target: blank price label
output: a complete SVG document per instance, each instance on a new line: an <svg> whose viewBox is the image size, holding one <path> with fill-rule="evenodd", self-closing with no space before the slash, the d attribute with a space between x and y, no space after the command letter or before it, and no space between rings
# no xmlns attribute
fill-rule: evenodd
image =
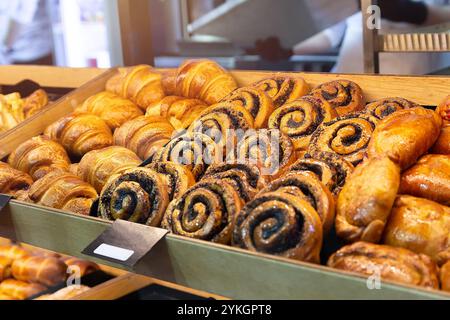
<svg viewBox="0 0 450 320"><path fill-rule="evenodd" d="M98 248L94 250L95 254L114 259L120 261L124 262L128 260L134 253L134 251L106 244L101 244Z"/></svg>

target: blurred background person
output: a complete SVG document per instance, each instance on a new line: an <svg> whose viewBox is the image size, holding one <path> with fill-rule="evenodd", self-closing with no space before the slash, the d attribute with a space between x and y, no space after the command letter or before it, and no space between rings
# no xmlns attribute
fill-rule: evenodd
<svg viewBox="0 0 450 320"><path fill-rule="evenodd" d="M0 36L1 42L0 63L5 64L28 64L49 65L53 65L53 41L50 18L47 13L46 0L9 0L7 1L0 1Z"/></svg>
<svg viewBox="0 0 450 320"><path fill-rule="evenodd" d="M364 73L363 56L363 17L361 11L346 20L300 43L293 48L293 53L298 55L323 53L340 47L339 59L332 72L343 73ZM450 6L447 1L437 0L422 1L402 0L381 0L377 3L380 7L382 19L380 33L402 33L409 32L420 26L427 26L446 22L450 22ZM446 53L380 53L380 73L389 74L427 74L450 66L450 55Z"/></svg>

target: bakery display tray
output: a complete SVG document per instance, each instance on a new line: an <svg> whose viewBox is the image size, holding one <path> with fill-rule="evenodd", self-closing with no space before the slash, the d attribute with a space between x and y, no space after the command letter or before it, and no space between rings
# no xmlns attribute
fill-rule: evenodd
<svg viewBox="0 0 450 320"><path fill-rule="evenodd" d="M79 216L53 209L30 204L12 201L0 213L0 236L118 268L136 273L136 278L127 280L116 286L120 291L144 284L138 275L142 275L220 296L235 299L445 299L450 299L450 293L422 289L418 287L382 282L381 289L371 289L366 277L321 266L247 251L236 248L181 237L169 234L161 241L133 268L86 256L80 253L113 223L95 218ZM29 119L0 138L0 159L9 154L16 146L41 133L51 123L72 112L74 108L90 96L103 90L107 80L115 73L116 69L107 70L89 69L83 73L79 70L54 68L37 69L32 68L15 75L10 83L16 83L26 75L38 73L53 78L55 73L65 79L59 83L68 87L75 82L85 84L61 98L37 116ZM402 97L426 106L435 106L449 94L450 77L432 76L427 77L306 73L294 73L304 78L312 88L324 82L340 79L352 80L361 86L368 101L389 97ZM288 73L244 71L231 71L240 86L244 86L265 78ZM99 297L110 298L111 289L105 286ZM0 84L4 74L0 66ZM57 82L52 80L47 85L56 86ZM39 78L30 78L39 83Z"/></svg>
<svg viewBox="0 0 450 320"><path fill-rule="evenodd" d="M450 294L438 291L425 290L417 287L382 282L381 289L369 289L367 278L318 265L250 252L236 248L183 238L175 235L168 235L160 242L133 268L86 256L80 252L110 226L111 222L89 217L78 216L53 209L12 201L0 214L0 236L70 255L94 261L98 263L111 266L194 289L234 299L409 299L450 299Z"/></svg>

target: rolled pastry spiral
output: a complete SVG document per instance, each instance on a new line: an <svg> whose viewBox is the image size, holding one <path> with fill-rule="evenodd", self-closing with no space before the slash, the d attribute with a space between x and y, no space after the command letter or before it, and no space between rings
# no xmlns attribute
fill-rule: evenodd
<svg viewBox="0 0 450 320"><path fill-rule="evenodd" d="M343 116L363 109L365 105L365 101L362 90L356 83L346 80L337 80L335 81L327 82L314 89L310 94L314 96L328 101L333 108L335 108L339 116Z"/></svg>
<svg viewBox="0 0 450 320"><path fill-rule="evenodd" d="M241 209L242 205L239 195L229 183L216 179L205 179L198 183L187 191L181 198L172 202L167 210L162 226L175 234L181 235L186 237L210 241L223 244L230 244L232 231L234 226L235 217Z"/></svg>
<svg viewBox="0 0 450 320"><path fill-rule="evenodd" d="M66 152L60 144L42 136L38 136L27 141L22 144L11 153L8 159L8 164L16 169L29 174L35 181L41 178L50 172L57 170L67 171L69 169L70 161Z"/></svg>
<svg viewBox="0 0 450 320"><path fill-rule="evenodd" d="M245 203L253 199L256 194L266 185L266 179L262 177L260 171L257 167L248 165L247 164L234 162L235 163L224 163L210 166L206 172L203 178L206 179L212 178L227 182L228 184L232 185L239 194L241 198Z"/></svg>
<svg viewBox="0 0 450 320"><path fill-rule="evenodd" d="M28 190L33 183L33 179L27 174L21 171L15 169L3 162L0 162L0 193L9 195L14 196L18 192L24 190Z"/></svg>
<svg viewBox="0 0 450 320"><path fill-rule="evenodd" d="M319 152L313 157L310 155L306 155L291 166L289 170L292 172L302 172L316 177L336 196L338 195L345 183L347 178L350 176L354 169L353 165L336 154L325 152Z"/></svg>
<svg viewBox="0 0 450 320"><path fill-rule="evenodd" d="M156 116L152 117L146 116L141 116L129 121L124 124L114 132L114 145L121 146L127 148L135 153L143 160L149 159L155 152L166 145L171 139L175 129L166 118Z"/></svg>
<svg viewBox="0 0 450 320"><path fill-rule="evenodd" d="M328 233L331 229L334 223L335 211L335 203L334 198L330 191L315 177L301 172L292 172L272 182L260 192L260 194L272 192L277 192L288 193L298 197L299 198L307 201L317 212L321 220L324 229L324 233Z"/></svg>
<svg viewBox="0 0 450 320"><path fill-rule="evenodd" d="M344 247L331 256L328 262L328 266L334 268L357 273L367 276L380 275L382 280L392 281L436 289L440 288L437 273L437 267L428 256L420 254L416 254L406 249L374 244L363 242L359 242Z"/></svg>
<svg viewBox="0 0 450 320"><path fill-rule="evenodd" d="M222 161L223 155L222 149L208 136L204 134L196 132L190 132L173 139L163 148L156 153L153 158L153 163L164 162L172 162L184 165L192 172L197 182L202 177L209 165L219 163Z"/></svg>
<svg viewBox="0 0 450 320"><path fill-rule="evenodd" d="M57 209L65 210L71 212L82 215L89 215L90 209L94 201L97 199L98 195L95 189L89 184L83 181L78 177L68 172L55 171L48 174L34 183L29 191L28 196L31 201L37 204Z"/></svg>
<svg viewBox="0 0 450 320"><path fill-rule="evenodd" d="M174 72L168 72L163 74L163 83L164 89L167 95L173 95L196 99L200 99L210 105L220 102L225 97L238 87L231 74L214 61L205 59L199 60L187 60Z"/></svg>
<svg viewBox="0 0 450 320"><path fill-rule="evenodd" d="M135 153L123 147L115 146L110 147L99 150L95 150L88 153L82 158L77 168L77 176L90 184L100 193L109 178L114 175L139 166L141 161Z"/></svg>
<svg viewBox="0 0 450 320"><path fill-rule="evenodd" d="M239 134L238 129L241 133L241 135L248 130L253 128L253 120L250 114L245 108L227 103L220 103L210 107L210 108L203 112L201 116L194 121L189 128L187 132L196 132L205 134L213 139L219 145L225 147L230 145L234 145L237 141Z"/></svg>
<svg viewBox="0 0 450 320"><path fill-rule="evenodd" d="M153 102L161 100L165 95L162 83L162 77L160 73L154 71L153 67L146 65L141 65L126 69L120 69L118 74L112 77L106 84L106 90L132 101L138 106L144 110Z"/></svg>
<svg viewBox="0 0 450 320"><path fill-rule="evenodd" d="M400 183L400 167L385 156L382 156L374 158L368 159L355 169L353 173L347 180L343 188L338 197L337 204L337 212L335 226L337 235L349 242L363 241L377 243L380 241L386 224L398 192Z"/></svg>
<svg viewBox="0 0 450 320"><path fill-rule="evenodd" d="M257 166L260 170L262 175L271 179L275 179L283 174L287 170L289 166L295 162L296 156L293 144L289 137L279 131L274 129L268 130L262 129L264 130L251 131L247 132L244 136L238 143L234 152L229 157L238 162Z"/></svg>
<svg viewBox="0 0 450 320"><path fill-rule="evenodd" d="M353 114L335 119L320 126L313 135L311 141L308 151L311 155L320 152L332 152L342 157L354 165L359 164L363 159L372 136L378 121L376 118L363 114Z"/></svg>
<svg viewBox="0 0 450 320"><path fill-rule="evenodd" d="M195 179L192 173L184 166L171 162L157 162L146 166L158 173L164 178L168 191L169 197L169 201L180 198L187 190L195 184Z"/></svg>
<svg viewBox="0 0 450 320"><path fill-rule="evenodd" d="M243 107L248 110L250 114L254 120L254 126L256 129L263 128L267 127L267 122L270 116L274 110L274 105L272 100L265 91L257 88L248 87L244 87L235 90L228 96L222 101L226 102L230 102L234 105Z"/></svg>
<svg viewBox="0 0 450 320"><path fill-rule="evenodd" d="M84 155L90 151L104 148L113 145L113 139L111 130L105 121L103 121L100 117L90 114L72 114L61 119L46 128L43 135L61 144L72 157L80 159Z"/></svg>
<svg viewBox="0 0 450 320"><path fill-rule="evenodd" d="M364 112L381 120L393 113L400 110L413 108L421 106L416 103L403 98L397 97L392 98L387 98L379 100L369 104L365 107Z"/></svg>
<svg viewBox="0 0 450 320"><path fill-rule="evenodd" d="M275 108L278 108L287 103L294 101L307 94L309 90L309 87L303 78L297 77L279 76L275 76L275 77L262 80L252 85L252 86L260 89L266 92L273 101Z"/></svg>
<svg viewBox="0 0 450 320"><path fill-rule="evenodd" d="M325 101L311 96L307 96L286 104L282 106L273 112L269 119L268 126L271 129L278 129L287 135L293 142L296 150L304 150L308 148L313 134L322 123L330 121L337 117L337 112Z"/></svg>
<svg viewBox="0 0 450 320"><path fill-rule="evenodd" d="M319 257L322 244L322 224L318 215L314 209L308 202L288 193L280 192L272 192L259 195L253 200L247 204L237 216L233 234L232 242L233 246L239 247L253 251L258 252L277 255L298 260L319 263L320 259Z"/></svg>
<svg viewBox="0 0 450 320"><path fill-rule="evenodd" d="M153 170L146 168L137 168L128 170L121 174L111 177L103 189L99 201L99 216L108 220L113 220L121 219L156 227L160 225L165 211L169 203L169 197L167 187L163 177Z"/></svg>
<svg viewBox="0 0 450 320"><path fill-rule="evenodd" d="M147 116L160 116L166 118L174 127L176 129L180 130L185 129L191 125L194 120L200 116L200 115L207 107L206 103L197 99L191 99L175 96L167 96L161 100L152 104L147 108L146 113Z"/></svg>
<svg viewBox="0 0 450 320"><path fill-rule="evenodd" d="M91 113L103 119L113 131L128 121L143 115L142 110L131 101L109 92L101 92L89 98L80 106L75 109L75 113Z"/></svg>

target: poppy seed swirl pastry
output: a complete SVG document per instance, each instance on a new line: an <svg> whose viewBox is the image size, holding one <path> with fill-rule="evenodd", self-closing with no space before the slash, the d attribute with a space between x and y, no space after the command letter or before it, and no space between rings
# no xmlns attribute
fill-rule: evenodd
<svg viewBox="0 0 450 320"><path fill-rule="evenodd" d="M312 90L311 95L326 100L335 109L339 116L343 116L364 109L365 101L362 90L356 83L346 80L337 80L322 84L316 88Z"/></svg>
<svg viewBox="0 0 450 320"><path fill-rule="evenodd" d="M293 144L290 138L276 129L271 129L269 130L264 129L260 130L247 132L244 136L238 143L235 150L228 157L237 162L257 166L260 170L262 175L271 179L275 179L281 175L287 170L289 166L295 162L296 156Z"/></svg>
<svg viewBox="0 0 450 320"><path fill-rule="evenodd" d="M368 149L368 156L371 157L382 154L387 156L404 170L408 168L412 165L433 146L439 136L441 131L442 120L435 111L420 107L397 111L381 121L378 125L374 133Z"/></svg>
<svg viewBox="0 0 450 320"><path fill-rule="evenodd" d="M347 178L351 175L354 170L354 166L343 158L335 154L326 152L319 152L321 153L316 153L314 157L308 154L307 154L291 166L289 170L292 172L302 172L316 177L336 196L338 195L345 183Z"/></svg>
<svg viewBox="0 0 450 320"><path fill-rule="evenodd" d="M297 77L279 76L275 76L275 77L262 80L258 82L253 84L252 86L260 89L266 92L273 101L275 108L278 108L287 103L291 102L300 98L306 95L309 91L309 87L303 78Z"/></svg>
<svg viewBox="0 0 450 320"><path fill-rule="evenodd" d="M221 180L226 182L233 186L245 203L253 199L256 194L265 186L266 181L261 175L260 170L256 167L241 163L222 163L224 164L213 165L208 168L203 178L205 179L212 178Z"/></svg>
<svg viewBox="0 0 450 320"><path fill-rule="evenodd" d="M392 281L407 284L420 286L433 289L439 289L439 282L437 274L437 267L428 256L421 254L417 254L406 249L368 243L362 242L358 242L344 247L331 256L327 263L329 267L361 274L367 276L380 275L382 280Z"/></svg>
<svg viewBox="0 0 450 320"><path fill-rule="evenodd" d="M173 139L163 148L153 155L152 163L165 162L172 162L186 166L193 174L196 181L200 180L209 165L220 163L223 157L223 152L221 147L215 143L213 139L206 135L198 132L189 132Z"/></svg>
<svg viewBox="0 0 450 320"><path fill-rule="evenodd" d="M320 259L320 252L322 244L322 231L323 227L319 216L312 206L307 201L288 193L280 192L270 192L259 195L247 204L237 216L233 234L232 245L238 247L260 253L279 255L288 258L315 263L319 263Z"/></svg>
<svg viewBox="0 0 450 320"><path fill-rule="evenodd" d="M313 208L317 211L323 225L324 233L328 233L331 229L334 223L335 211L335 203L334 198L330 191L315 177L302 172L291 172L286 175L272 182L259 193L262 194L272 192L279 192L288 193L298 197L309 202Z"/></svg>
<svg viewBox="0 0 450 320"><path fill-rule="evenodd" d="M354 165L359 164L363 159L372 136L378 122L378 120L374 117L363 114L351 114L346 116L340 117L321 125L312 136L311 143L307 152L313 155L319 152L332 152L342 157Z"/></svg>
<svg viewBox="0 0 450 320"><path fill-rule="evenodd" d="M393 113L400 110L413 108L416 107L420 107L420 105L406 99L397 97L392 98L387 98L379 100L369 104L365 107L364 112L373 116L380 120L381 120Z"/></svg>
<svg viewBox="0 0 450 320"><path fill-rule="evenodd" d="M293 142L296 150L304 150L308 148L313 134L322 123L331 121L338 116L335 110L325 101L311 96L307 96L300 99L293 101L282 106L273 112L269 119L268 126L271 129L278 129L289 137Z"/></svg>
<svg viewBox="0 0 450 320"><path fill-rule="evenodd" d="M400 183L400 168L387 157L380 157L369 159L355 169L353 173L347 180L343 188L338 197L337 204L337 210L335 226L337 235L341 238L349 242L363 241L376 243L380 241L388 218L396 198Z"/></svg>
<svg viewBox="0 0 450 320"><path fill-rule="evenodd" d="M205 240L223 244L229 244L231 240L231 236L234 225L235 217L241 209L242 203L238 193L234 189L234 187L224 181L216 179L205 179L195 185L177 200L172 201L165 215L162 227L167 229L175 234L191 238Z"/></svg>
<svg viewBox="0 0 450 320"><path fill-rule="evenodd" d="M159 162L155 163L152 163L146 167L151 169L160 174L164 178L168 191L169 197L169 201L180 198L187 190L195 184L195 179L192 173L184 166L171 162Z"/></svg>
<svg viewBox="0 0 450 320"><path fill-rule="evenodd" d="M256 129L263 128L267 126L267 122L270 116L274 110L274 106L272 100L265 91L256 88L248 87L244 87L235 90L222 101L231 103L234 105L242 107L249 111L254 120L254 126Z"/></svg>
<svg viewBox="0 0 450 320"><path fill-rule="evenodd" d="M205 134L213 138L216 143L224 147L231 143L235 143L237 138L236 132L239 130L243 132L253 128L253 119L247 110L243 107L233 105L229 103L220 103L210 107L210 108L203 112L201 116L192 123L187 132L196 132Z"/></svg>
<svg viewBox="0 0 450 320"><path fill-rule="evenodd" d="M169 197L166 184L160 174L148 168L135 168L118 175L111 177L101 192L98 211L101 218L114 221L120 219L156 227L160 225L165 211L169 203Z"/></svg>

